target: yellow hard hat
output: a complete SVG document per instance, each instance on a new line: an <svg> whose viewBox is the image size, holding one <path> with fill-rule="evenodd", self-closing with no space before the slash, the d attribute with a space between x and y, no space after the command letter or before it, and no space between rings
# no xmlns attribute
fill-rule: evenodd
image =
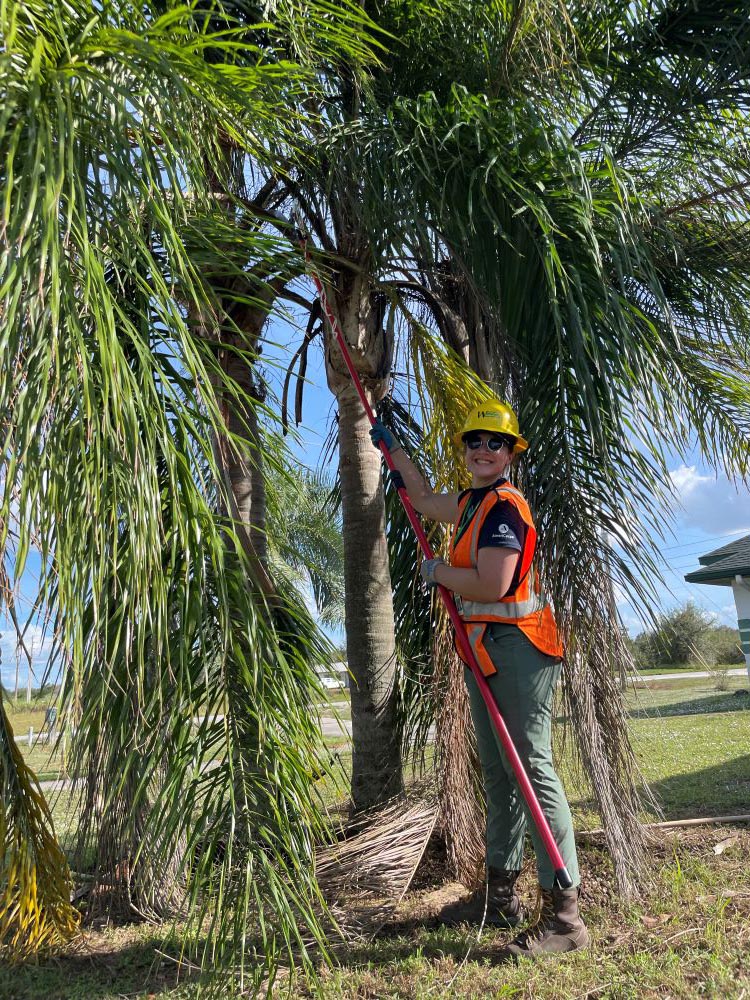
<svg viewBox="0 0 750 1000"><path fill-rule="evenodd" d="M461 431L454 436L454 441L460 448L464 435L473 431L480 431L489 432L511 436L516 439L512 454L517 454L527 449L529 443L520 435L518 421L516 415L512 408L506 403L492 400L481 403L471 409L468 413Z"/></svg>

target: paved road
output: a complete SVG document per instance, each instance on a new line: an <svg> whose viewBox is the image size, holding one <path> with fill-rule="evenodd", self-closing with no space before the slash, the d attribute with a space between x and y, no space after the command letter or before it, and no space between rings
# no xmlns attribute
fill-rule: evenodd
<svg viewBox="0 0 750 1000"><path fill-rule="evenodd" d="M682 671L678 673L656 674L647 676L633 675L627 679L634 684L647 684L652 681L670 680L684 678L709 678L715 675L710 672L706 671ZM321 716L321 728L324 736L345 738L351 736L352 728L351 720L345 719L340 719L329 716ZM45 792L71 786L72 782L64 780L60 781L46 781L40 783ZM725 671L730 676L739 676L746 675L746 671L743 667ZM24 739L27 737L16 737L16 739ZM319 708L325 707L319 704Z"/></svg>
<svg viewBox="0 0 750 1000"><path fill-rule="evenodd" d="M352 731L352 725L350 720L340 719L333 718L329 716L323 716L321 719L321 728L324 736L350 736Z"/></svg>
<svg viewBox="0 0 750 1000"><path fill-rule="evenodd" d="M631 675L627 681L637 684L646 684L651 681L660 680L669 680L689 678L707 678L715 676L714 672L704 671L679 671L681 672L645 675ZM736 676L747 675L747 670L744 668L733 668L725 672L727 676Z"/></svg>

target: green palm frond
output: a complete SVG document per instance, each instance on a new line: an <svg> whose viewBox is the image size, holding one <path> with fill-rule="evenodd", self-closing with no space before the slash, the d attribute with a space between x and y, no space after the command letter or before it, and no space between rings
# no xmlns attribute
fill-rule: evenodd
<svg viewBox="0 0 750 1000"><path fill-rule="evenodd" d="M264 407L227 374L214 346L234 329L201 267L224 238L212 181L226 170L227 143L268 166L302 128L288 107L317 76L267 43L285 32L222 12L221 24L207 21L199 6L163 5L160 18L133 6L33 0L30 4L0 6L0 78L5 101L0 119L0 288L2 303L0 417L3 439L0 510L2 562L21 574L32 545L41 555L40 594L54 620L54 659L65 667L63 717L77 726L71 753L73 769L86 778L79 858L94 860L98 899L119 883L128 910L153 919L180 913L199 931L211 926L204 963L242 990L272 979L282 953L312 970L311 941L324 950L324 913L311 862L312 841L327 834L314 784L323 750L311 706L319 697L313 665L325 656L324 644L296 591L287 587L272 605L259 594L234 524L216 513L227 506L213 444L225 431L225 406L262 413ZM59 933L72 929L65 860L55 845L47 809L21 766L7 737L4 744L3 932L13 942L22 924L31 945L52 943L56 916ZM370 58L360 16L353 30L326 3L278 5L305 40L315 33L321 48L348 41L347 58ZM244 232L243 253L259 267L277 263L278 247L254 219ZM34 877L34 856L46 928L27 890L19 910L18 878ZM279 446L264 454L272 467L289 467ZM250 365L255 353L235 342L231 349ZM257 301L253 288L239 291L249 305Z"/></svg>
<svg viewBox="0 0 750 1000"><path fill-rule="evenodd" d="M560 46L574 42L575 56L538 81L529 60L525 77L521 59L503 91L493 87L480 50L446 90L410 95L394 102L372 145L372 168L380 178L395 241L413 270L445 304L451 282L464 286L470 306L460 316L468 356L480 341L488 362L483 373L497 393L517 407L523 431L532 444L517 473L539 522L545 581L567 635L571 636L567 687L579 742L608 820L622 885L632 884L627 869L638 860L636 770L613 677L625 651L613 596L617 587L646 615L658 606L659 544L666 527L654 514L660 502L670 509L671 487L665 456L671 451L683 456L696 437L708 461L740 477L747 474L750 388L746 375L748 344L747 123L747 47L734 44L748 30L741 4L648 3L627 5L568 5L569 21L558 20ZM455 428L457 414L428 402L425 411L431 430L441 418ZM424 452L446 453L439 441L428 440ZM399 153L383 154L394 137Z"/></svg>
<svg viewBox="0 0 750 1000"><path fill-rule="evenodd" d="M314 784L325 751L312 705L322 697L312 665L323 661L329 650L293 590L276 610L262 608L247 586L246 569L232 543L223 550L216 538L210 561L171 547L170 556L176 559L169 589L173 623L161 661L151 662L144 678L135 677L128 645L113 633L113 646L95 651L100 638L92 614L87 619L92 654L75 678L81 713L71 769L86 776L77 856L92 858L106 902L153 919L179 915L187 922L185 951L214 971L230 969L238 976L238 988L256 987L273 973L282 951L310 969L310 946L326 949L319 927L326 910L314 880L313 848L328 836ZM221 525L204 522L205 533L221 532ZM112 616L129 617L127 606Z"/></svg>
<svg viewBox="0 0 750 1000"><path fill-rule="evenodd" d="M340 502L334 482L324 474L288 470L269 478L267 484L268 514L268 536L271 549L271 557L280 570L284 565L298 575L301 581L309 580L317 609L324 625L339 625L343 624L343 547L341 528Z"/></svg>
<svg viewBox="0 0 750 1000"><path fill-rule="evenodd" d="M701 147L700 130L707 124L720 122L726 113L747 111L750 74L748 43L750 36L745 5L739 0L713 0L699 5L688 0L660 0L656 3L641 0L631 4L571 5L571 17L581 44L582 66L588 83L581 119L574 134L579 141L605 141L617 158L634 163L640 157L658 154L662 160L677 160L682 149Z"/></svg>

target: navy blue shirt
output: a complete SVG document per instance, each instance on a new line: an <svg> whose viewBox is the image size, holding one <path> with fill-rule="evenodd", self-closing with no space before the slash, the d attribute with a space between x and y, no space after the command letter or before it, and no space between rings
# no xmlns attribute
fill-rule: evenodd
<svg viewBox="0 0 750 1000"><path fill-rule="evenodd" d="M491 509L483 523L478 540L478 549L486 547L506 547L521 553L526 535L526 525L516 507L509 501L500 499ZM494 483L486 487L466 489L459 496L459 501L469 493L469 497L461 521L467 524L489 491L506 484L507 480L500 478ZM518 587L520 572L520 558L509 591L513 592Z"/></svg>

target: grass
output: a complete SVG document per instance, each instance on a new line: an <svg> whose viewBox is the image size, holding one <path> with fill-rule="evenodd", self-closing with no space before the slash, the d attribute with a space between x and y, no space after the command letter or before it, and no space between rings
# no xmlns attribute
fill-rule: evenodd
<svg viewBox="0 0 750 1000"><path fill-rule="evenodd" d="M722 689L718 689L714 678L653 681L647 685L631 686L626 693L625 700L632 718L648 718L660 716L733 711L747 708L750 704L747 693L748 683L745 677L729 677L721 680Z"/></svg>
<svg viewBox="0 0 750 1000"><path fill-rule="evenodd" d="M25 702L10 706L6 702L6 709L9 720L16 736L25 736L28 732L29 728L33 728L35 734L40 732L44 728L45 710L48 704L28 707Z"/></svg>
<svg viewBox="0 0 750 1000"><path fill-rule="evenodd" d="M670 664L659 666L644 668L638 668L635 676L651 676L661 674L678 674L688 672L706 672L706 665L699 662L694 663L678 664ZM725 671L744 668L742 663L734 663L732 664L717 664L710 667L710 671Z"/></svg>
<svg viewBox="0 0 750 1000"><path fill-rule="evenodd" d="M651 847L653 882L633 903L621 900L613 889L608 859L600 847L589 845L581 851L584 886L582 904L593 941L588 951L509 966L496 964L498 952L509 937L502 932L486 931L479 936L465 928L449 929L435 924L437 900L457 891L454 884L415 890L375 941L338 947L336 965L322 969L317 995L322 1000L411 1000L507 998L530 1000L581 1000L592 997L608 1000L688 1000L699 997L740 999L750 996L750 971L745 960L750 941L750 873L745 862L750 845L750 831L721 828L667 835ZM198 988L187 969L177 983L177 964L156 954L176 955L178 945L153 928L138 926L92 932L62 957L17 969L0 968L0 995L9 1000L171 1000L191 1000ZM314 993L299 983L278 994L304 1000ZM533 881L530 872L522 875L522 891L528 895ZM720 855L713 850L723 843Z"/></svg>
<svg viewBox="0 0 750 1000"><path fill-rule="evenodd" d="M635 747L645 776L669 818L683 818L694 816L745 813L750 805L750 747L748 743L749 724L747 711L709 715L687 715L658 720L637 720L632 728Z"/></svg>
<svg viewBox="0 0 750 1000"><path fill-rule="evenodd" d="M597 837L582 839L580 849L584 886L582 902L593 940L590 951L511 967L496 965L495 958L507 936L499 932L474 933L437 926L434 912L458 887L444 883L443 868L437 858L400 906L394 920L373 942L338 947L336 965L323 969L316 995L325 1000L420 1000L516 997L525 1000L652 1000L689 1000L698 996L750 1000L750 970L746 958L750 942L750 827L741 825L658 831L650 848L651 884L639 899L625 903L614 890L609 859ZM747 685L744 678L731 678L729 691L717 691L712 679L682 679L628 691L633 744L644 773L669 819L750 812L750 698L735 693ZM159 929L133 926L93 931L58 958L18 969L0 969L0 996L9 1000L174 1000L192 1000L199 988L187 970L178 978L178 964L157 954L177 955L179 946ZM600 825L588 793L577 786L569 760L560 761L579 830ZM57 833L67 847L73 834L70 791L55 796L54 813ZM291 1000L307 1000L314 992L299 984L288 989ZM337 740L343 776L350 767L349 747ZM534 890L531 865L521 878L527 897ZM333 806L335 794L322 781L321 792Z"/></svg>
<svg viewBox="0 0 750 1000"><path fill-rule="evenodd" d="M740 997L742 989L750 990L750 977L743 955L750 941L750 878L742 857L750 845L750 833L740 832L738 841L719 856L712 854L716 839L726 839L723 831L717 836L705 833L671 838L653 848L654 882L648 893L635 903L625 903L613 892L607 858L595 847L581 853L584 885L583 905L593 940L589 951L512 967L495 965L494 959L508 935L491 931L478 938L459 931L416 924L366 947L350 952L343 967L327 974L323 997L333 1000L361 997L428 998L524 997L539 1000L592 997L614 998L685 997ZM412 901L414 921L423 917L428 899ZM728 886L744 895L726 896Z"/></svg>
<svg viewBox="0 0 750 1000"><path fill-rule="evenodd" d="M731 678L729 691L717 691L708 679L655 682L646 689L631 689L625 698L631 714L630 728L633 746L644 777L660 804L666 819L750 813L750 748L748 744L750 697L742 686L742 678ZM568 793L577 829L598 828L600 819L589 791L582 785L569 756L562 754L559 759L559 768ZM643 816L644 821L655 821L661 818L654 813Z"/></svg>

